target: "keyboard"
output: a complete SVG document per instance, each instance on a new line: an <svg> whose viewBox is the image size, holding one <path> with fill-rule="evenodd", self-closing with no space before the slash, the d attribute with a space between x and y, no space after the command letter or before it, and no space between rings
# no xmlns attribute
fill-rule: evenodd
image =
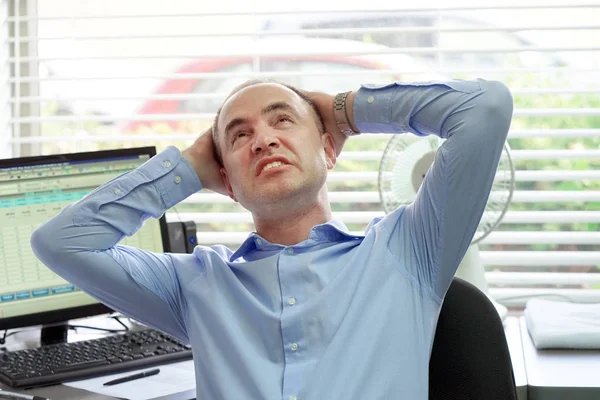
<svg viewBox="0 0 600 400"><path fill-rule="evenodd" d="M31 349L0 353L0 381L15 388L25 388L55 384L71 380L88 378L184 360L192 358L191 346L183 343L172 337L153 329L138 330L92 340L43 346Z"/></svg>

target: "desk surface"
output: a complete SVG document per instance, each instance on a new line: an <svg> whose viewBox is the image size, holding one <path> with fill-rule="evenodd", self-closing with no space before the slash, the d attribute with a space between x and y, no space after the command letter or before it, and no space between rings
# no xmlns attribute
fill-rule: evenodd
<svg viewBox="0 0 600 400"><path fill-rule="evenodd" d="M560 400L564 399L575 400L600 400L600 350L538 350L535 346L527 329L525 318L521 316L519 320L528 385L528 400Z"/></svg>
<svg viewBox="0 0 600 400"><path fill-rule="evenodd" d="M528 333L524 318L510 317L505 320L505 329L514 372L519 400L600 400L600 351L564 350L537 350L534 345ZM71 387L60 385L24 390L16 390L0 383L0 388L15 392L46 397L53 400L116 400L114 398ZM14 335L7 344L8 350L15 350L19 348L39 346L39 331L32 330ZM87 334L77 334L79 340L85 340L101 336L93 332ZM174 395L168 400L179 400L182 396Z"/></svg>
<svg viewBox="0 0 600 400"><path fill-rule="evenodd" d="M517 390L518 400L527 400L527 383L528 385L524 356L523 357L522 346L521 333L519 321L518 317L508 317L504 322L505 332L510 354Z"/></svg>

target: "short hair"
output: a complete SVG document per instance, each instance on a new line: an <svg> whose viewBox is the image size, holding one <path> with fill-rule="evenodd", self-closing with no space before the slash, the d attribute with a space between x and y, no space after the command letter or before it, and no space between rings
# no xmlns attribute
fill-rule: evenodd
<svg viewBox="0 0 600 400"><path fill-rule="evenodd" d="M251 79L235 87L226 98L222 105L218 108L212 127L212 135L214 150L218 162L223 165L222 155L218 139L218 122L223 106L228 99L238 92L247 87L259 84L270 83L278 84L291 90L295 93L310 106L317 126L321 135L325 133L325 126L323 117L310 97L303 91L291 85L269 78L263 78L261 79Z"/></svg>

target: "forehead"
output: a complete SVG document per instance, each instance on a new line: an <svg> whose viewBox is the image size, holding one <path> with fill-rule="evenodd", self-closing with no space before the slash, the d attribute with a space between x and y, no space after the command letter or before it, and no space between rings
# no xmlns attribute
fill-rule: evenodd
<svg viewBox="0 0 600 400"><path fill-rule="evenodd" d="M277 101L281 101L285 102L294 108L299 114L306 109L303 103L305 103L294 91L284 86L274 83L260 83L242 89L233 95L223 104L219 118L218 124L221 128L229 121L235 118L244 118L249 117L258 113L267 105Z"/></svg>

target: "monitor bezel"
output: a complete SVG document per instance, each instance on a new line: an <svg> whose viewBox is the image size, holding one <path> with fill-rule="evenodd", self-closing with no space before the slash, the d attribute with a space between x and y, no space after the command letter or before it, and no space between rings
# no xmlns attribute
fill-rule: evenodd
<svg viewBox="0 0 600 400"><path fill-rule="evenodd" d="M138 156L147 155L151 158L156 155L156 148L152 146L123 149L115 149L74 153L70 153L42 156L34 156L6 159L0 159L0 168L41 165L54 163L78 161L92 161L109 158ZM51 324L65 323L70 320L112 313L114 310L99 302L94 304L68 308L12 317L0 318L0 330L5 330ZM165 213L159 219L164 252L171 252Z"/></svg>

